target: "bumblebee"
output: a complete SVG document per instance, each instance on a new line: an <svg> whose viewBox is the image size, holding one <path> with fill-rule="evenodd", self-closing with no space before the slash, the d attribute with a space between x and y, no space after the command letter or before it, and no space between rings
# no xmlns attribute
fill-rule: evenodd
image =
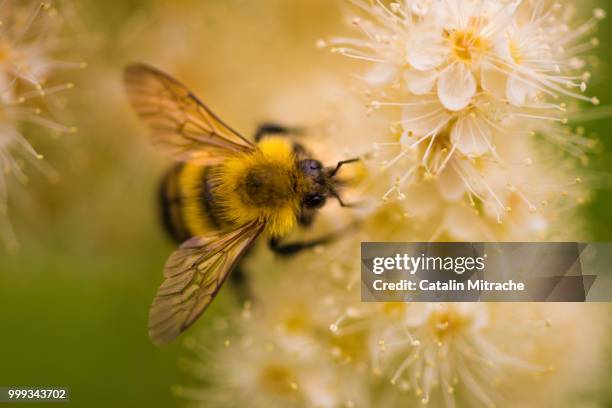
<svg viewBox="0 0 612 408"><path fill-rule="evenodd" d="M306 242L283 243L282 238L297 226L311 226L318 209L324 206L329 197L335 198L342 206L348 207L337 192L342 183L336 176L342 166L360 159L344 160L331 167L324 167L321 162L311 157L303 146L287 136L296 130L270 124L261 126L252 143L221 120L186 87L175 79L153 67L142 64L128 65L124 73L124 80L129 98L137 114L150 127L152 143L177 162L164 178L161 189L162 217L167 230L181 245L169 258L164 269L164 279L151 305L149 317L149 334L153 343L159 345L173 340L196 321L211 303L230 273L261 233L268 234L270 249L281 254L289 254L330 241L332 234Z"/></svg>

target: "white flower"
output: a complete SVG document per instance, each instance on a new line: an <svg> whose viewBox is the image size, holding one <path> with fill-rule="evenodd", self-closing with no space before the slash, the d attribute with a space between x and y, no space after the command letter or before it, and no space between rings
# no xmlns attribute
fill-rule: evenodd
<svg viewBox="0 0 612 408"><path fill-rule="evenodd" d="M390 382L406 390L412 390L424 405L432 401L435 390L439 390L444 404L448 407L455 407L454 395L458 387L464 387L471 397L484 406L494 406L494 401L491 395L490 384L501 380L500 376L507 367L526 369L540 372L546 369L522 361L510 356L503 352L487 338L486 329L491 322L487 305L477 304L433 304L412 304L407 306L405 312L396 325L389 326L381 333L377 334L377 346L372 350L380 364L380 370L393 372Z"/></svg>
<svg viewBox="0 0 612 408"><path fill-rule="evenodd" d="M491 0L409 1L391 3L354 1L364 16L351 20L363 35L356 38L333 38L322 43L338 53L370 62L373 66L363 77L372 95L371 111L383 108L393 127L393 140L378 139L374 144L381 152L383 168L394 182L382 199L412 200L411 184L427 179L445 180L450 172L463 188L448 189L451 183L441 185L440 192L467 196L472 206L482 204L485 213L492 214L499 222L508 217L510 196L517 196L531 212L541 206L525 194L508 171L519 163L537 162L538 157L528 152L517 161L516 155L505 155L504 151L511 142L524 146L523 140L537 134L585 162L587 152L593 148L593 142L565 127L567 106L570 101L587 101L597 104L599 100L584 95L589 74L581 54L593 47L597 41L588 37L605 14L601 9L595 10L593 18L581 25L572 27L570 8L556 4L549 6L546 1ZM494 171L495 181L486 175L485 171Z"/></svg>
<svg viewBox="0 0 612 408"><path fill-rule="evenodd" d="M363 2L356 3L370 19L355 18L352 23L361 30L365 38L336 38L320 43L332 47L332 51L375 63L374 68L365 75L366 82L376 86L403 82L406 90L415 95L421 95L432 90L437 81L437 97L448 110L457 111L465 108L480 89L519 106L532 103L542 107L540 96L567 96L593 102L597 101L571 89L585 90L588 73L572 74L586 65L579 55L596 45L598 41L591 39L585 43L576 43L592 32L597 22L606 15L602 10L597 9L592 20L572 29L560 14L563 6L556 4L547 9L542 2L487 0L447 1L434 0L427 2L392 3L388 8L378 1L369 6Z"/></svg>
<svg viewBox="0 0 612 408"><path fill-rule="evenodd" d="M536 13L528 19L520 19L506 32L507 40L499 45L499 56L496 60L498 70L507 76L506 97L509 102L518 107L532 103L544 109L548 108L538 99L538 95L547 95L552 97L567 96L598 104L597 99L586 97L573 89L584 92L590 74L586 72L578 75L569 73L584 69L585 63L579 55L596 46L597 40L589 37L583 44L584 37L592 32L598 21L604 18L605 14L602 9L595 9L593 18L579 27L572 28L558 13L563 7L557 3L549 10Z"/></svg>
<svg viewBox="0 0 612 408"><path fill-rule="evenodd" d="M256 254L251 266L266 265L268 274L256 274L254 280L258 291L256 303L239 313L231 326L240 328L238 335L206 332L201 343L188 338L188 343L200 360L190 364L191 371L209 385L205 387L180 387L177 394L203 407L226 406L281 407L370 408L392 404L424 404L437 407L478 406L516 406L535 407L553 399L561 407L563 399L596 378L598 365L605 347L605 334L609 327L604 321L610 307L605 305L540 304L450 303L360 303L358 297L358 287L346 290L336 286L329 270L319 268L320 264L338 259L327 252L323 255L305 254L287 262L275 261L268 255ZM340 258L357 256L355 240L348 239L354 245L336 244ZM282 322L282 330L275 330L273 322ZM339 250L352 247L351 255ZM349 274L358 272L348 263ZM306 285L305 275L313 285ZM321 293L321 286L329 288Z"/></svg>
<svg viewBox="0 0 612 408"><path fill-rule="evenodd" d="M28 181L23 166L19 159L23 157L30 164L40 169L52 179L58 176L41 160L43 156L37 153L21 130L24 124L33 124L54 132L73 133L75 128L61 125L49 118L55 108L49 96L73 87L71 83L49 85L50 77L56 69L83 67L82 63L61 62L56 59L57 36L61 27L61 19L52 4L33 1L21 2L11 0L0 3L0 236L10 248L15 247L17 243L6 218L8 181L3 175L11 174L22 183Z"/></svg>

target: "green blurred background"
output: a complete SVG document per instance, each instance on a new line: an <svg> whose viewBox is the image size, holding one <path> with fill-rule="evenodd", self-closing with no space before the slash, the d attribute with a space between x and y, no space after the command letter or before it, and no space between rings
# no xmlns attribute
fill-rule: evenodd
<svg viewBox="0 0 612 408"><path fill-rule="evenodd" d="M27 129L35 146L61 175L60 183L49 183L45 177L30 169L31 181L27 187L17 186L11 190L11 218L22 247L14 256L0 250L0 385L67 386L71 388L71 406L88 407L130 406L168 407L181 404L171 395L171 385L192 382L191 375L180 367L181 358L191 358L179 341L165 348L152 347L146 332L149 303L161 279L161 268L173 247L159 228L154 201L158 180L169 165L150 148L123 95L120 82L122 67L129 61L147 61L163 67L185 81L207 91L206 99L219 113L247 135L259 120L269 119L256 103L274 93L271 83L290 85L302 76L323 68L331 61L329 55L314 48L315 39L342 30L341 3L322 0L270 0L266 1L224 0L164 2L136 0L101 2L91 0L79 2L73 19L75 48L90 65L85 71L60 73L77 85L70 93L65 122L78 125L80 132L54 140L36 129ZM594 241L612 241L612 189L603 189L584 210ZM602 41L603 47L597 51L600 60L591 92L599 96L603 106L612 105L612 89L609 42ZM612 121L603 120L586 123L588 129L601 135L604 151L592 161L593 168L605 174L612 172ZM197 326L204 327L233 299L226 294ZM612 39L612 25L604 21L599 37Z"/></svg>

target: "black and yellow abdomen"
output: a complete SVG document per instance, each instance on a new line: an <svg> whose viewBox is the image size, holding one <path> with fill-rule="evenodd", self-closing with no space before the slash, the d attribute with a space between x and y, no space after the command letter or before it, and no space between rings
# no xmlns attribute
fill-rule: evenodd
<svg viewBox="0 0 612 408"><path fill-rule="evenodd" d="M160 188L160 209L162 221L165 229L172 238L180 243L194 236L206 235L224 229L228 224L220 217L219 212L218 200L213 193L213 175L218 168L185 163L181 163L170 169L163 179Z"/></svg>

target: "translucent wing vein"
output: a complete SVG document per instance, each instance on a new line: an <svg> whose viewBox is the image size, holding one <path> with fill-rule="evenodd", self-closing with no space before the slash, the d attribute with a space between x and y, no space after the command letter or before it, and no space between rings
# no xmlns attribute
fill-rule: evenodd
<svg viewBox="0 0 612 408"><path fill-rule="evenodd" d="M194 95L189 89L173 78L155 68L142 64L134 64L127 67L124 74L124 80L131 103L139 116L152 130L152 143L177 161L190 161L205 165L218 164L229 155L253 151L256 146L223 122Z"/></svg>
<svg viewBox="0 0 612 408"><path fill-rule="evenodd" d="M217 234L204 237L195 237L185 242L167 261L164 271L165 280L160 287L150 309L149 328L149 334L154 344L163 344L172 340L194 323L212 301L230 272L263 229L263 225L259 223L253 223L229 232L221 232Z"/></svg>

